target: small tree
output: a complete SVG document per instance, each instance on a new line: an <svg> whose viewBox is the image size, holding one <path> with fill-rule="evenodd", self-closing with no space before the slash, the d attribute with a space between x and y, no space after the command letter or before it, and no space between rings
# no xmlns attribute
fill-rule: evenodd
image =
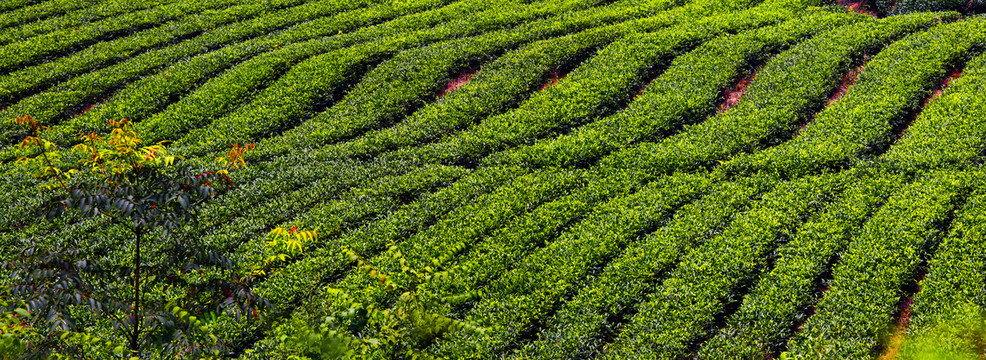
<svg viewBox="0 0 986 360"><path fill-rule="evenodd" d="M15 259L5 264L14 281L9 293L34 315L34 325L43 331L44 337L31 348L42 357L51 351L67 353L93 351L91 343L110 345L113 352L133 356L205 356L223 349L223 342L209 332L206 319L223 312L254 317L267 303L250 291L248 275L238 273L238 267L219 249L185 233L195 226L196 208L233 186L228 172L244 165L242 156L254 146L236 146L218 161L222 168L212 171L199 171L180 165L180 158L169 154L163 142L144 146L128 120L110 121L113 131L105 136L90 134L81 135L81 144L65 151L39 136L40 125L28 116L16 120L28 129L29 135L19 144L23 148L34 148L37 156L19 158L16 162L43 181L42 187L54 194L41 208L40 217L51 219L68 216L97 222L125 234L111 243L101 243L89 249L66 239L51 247L29 242ZM129 255L129 261L97 261L97 255L124 249ZM102 338L91 327L103 325Z"/></svg>
<svg viewBox="0 0 986 360"><path fill-rule="evenodd" d="M351 359L374 358L397 359L426 359L430 357L421 351L440 338L454 332L480 333L486 330L468 322L450 318L437 313L441 309L472 298L477 293L469 293L443 297L424 289L431 282L453 276L450 272L437 270L429 266L419 269L413 269L396 246L390 245L388 254L400 264L400 273L388 274L368 262L351 250L344 249L345 255L356 264L356 270L366 273L375 286L385 289L394 304L390 308L356 302L342 290L329 289L335 299L347 304L346 309L326 316L321 324L314 326L297 319L286 325L287 334L282 339L288 347L299 351L303 356L318 359ZM295 354L294 359L303 359Z"/></svg>

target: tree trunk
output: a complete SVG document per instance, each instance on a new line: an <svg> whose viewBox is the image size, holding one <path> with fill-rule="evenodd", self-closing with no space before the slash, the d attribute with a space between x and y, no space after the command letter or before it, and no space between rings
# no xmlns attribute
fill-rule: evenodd
<svg viewBox="0 0 986 360"><path fill-rule="evenodd" d="M133 320L132 334L130 340L130 350L136 353L139 349L139 343L140 329L142 321L140 314L141 298L140 284L141 244L141 238L142 232L139 227L135 229L136 240L133 258L134 264L134 292L133 305L131 313Z"/></svg>

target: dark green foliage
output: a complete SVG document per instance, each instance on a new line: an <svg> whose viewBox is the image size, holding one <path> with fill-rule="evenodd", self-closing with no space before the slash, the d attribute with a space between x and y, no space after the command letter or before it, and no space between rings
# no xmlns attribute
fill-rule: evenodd
<svg viewBox="0 0 986 360"><path fill-rule="evenodd" d="M933 11L964 11L969 4L974 4L980 1L980 0L946 0L898 0L894 1L884 0L876 0L875 4L879 12L890 16L910 13L914 12Z"/></svg>
<svg viewBox="0 0 986 360"><path fill-rule="evenodd" d="M29 238L2 266L10 275L3 282L14 302L35 315L31 326L38 329L43 337L30 345L28 351L42 358L57 353L63 356L80 356L86 352L85 343L105 336L125 345L112 349L117 354L128 352L134 356L200 356L217 353L222 346L216 336L206 333L196 315L230 312L239 320L243 315L255 317L258 310L271 305L250 290L250 277L243 274L237 264L212 244L187 237L183 229L196 224L197 208L233 185L227 171L242 165L242 147L236 147L224 160L229 167L218 171L201 171L178 165L161 144L143 146L126 120L113 123L115 129L107 136L87 135L82 146L72 150L81 152L80 170L58 171L53 160L62 158L67 151L56 149L46 140L32 136L25 139L20 146L35 146L41 154L36 157L18 160L19 165L50 182L54 194L43 192L47 199L40 210L40 218L48 220L60 218L67 214L102 221L103 226L127 233L108 246L124 252L123 259L108 256L106 249L88 248L70 238L58 239L53 245L42 238ZM40 126L29 116L16 120L36 135ZM81 338L81 348L70 343Z"/></svg>

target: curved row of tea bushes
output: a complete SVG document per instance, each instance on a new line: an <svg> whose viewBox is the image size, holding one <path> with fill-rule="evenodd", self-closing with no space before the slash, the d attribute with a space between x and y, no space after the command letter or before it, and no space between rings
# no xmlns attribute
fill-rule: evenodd
<svg viewBox="0 0 986 360"><path fill-rule="evenodd" d="M175 142L179 146L191 146L187 153L210 151L229 143L246 140L269 134L285 127L292 127L312 115L314 105L338 96L349 77L355 69L367 65L377 59L385 60L398 51L453 37L434 30L386 42L371 43L316 57L295 67L276 84L269 88L254 102L233 114L202 128L191 131L187 136ZM502 52L504 47L511 47L546 36L562 35L594 25L594 11L588 10L589 18L568 15L564 12L588 5L594 5L596 1L573 0L542 6L527 6L512 10L500 9L490 10L487 14L473 16L468 23L459 25L451 29L458 36L481 32L487 32L535 18L555 14L562 14L507 30L480 35L465 44L466 48ZM304 125L285 134L287 139L318 136L317 125L326 125L317 118L307 121L315 126ZM437 60L423 65L424 69L435 69L439 77L444 76L442 66L462 66ZM380 66L379 76L401 76L402 71L392 72L387 69L390 62ZM331 107L324 115L324 122L339 118ZM371 101L387 101L388 99L360 99L354 103L361 106ZM432 88L439 79L433 78L425 82L424 88ZM345 124L330 123L326 127L346 129ZM374 88L368 77L359 82ZM418 80L407 79L394 85L410 82L413 86ZM459 53L465 56L476 53L469 50ZM667 4L668 0L656 0L656 4ZM313 77L321 79L317 84L312 81ZM398 104L399 109L411 106ZM401 62L400 55L394 62ZM412 95L419 92L407 91ZM416 51L410 51L413 58Z"/></svg>
<svg viewBox="0 0 986 360"><path fill-rule="evenodd" d="M458 182L441 192L447 193L420 206L408 206L411 212L404 214L395 213L380 224L372 224L368 226L372 238L383 238L365 242L346 236L349 241L328 249L320 250L321 255L303 261L302 269L312 269L312 264L332 265L333 269L321 274L298 274L293 277L322 278L334 272L341 272L352 262L345 254L338 251L340 246L346 245L362 256L370 258L369 262L388 273L400 271L400 266L388 253L372 256L390 244L395 244L401 252L419 258L428 258L421 252L436 255L467 247L470 240L482 237L509 222L512 217L523 213L545 201L559 196L578 184L586 181L586 173L577 171L549 172L521 175L516 168L501 171L501 182L506 181L505 185L500 186L488 193L468 202L456 199L453 203L459 203L459 207L449 207L435 201L472 188L469 184L480 180L472 175L464 182ZM351 272L334 286L349 291L352 298L361 301L375 294L377 289L368 289L362 285L367 281L374 281L361 272ZM338 302L334 295L328 294L324 296L310 297L305 306L305 313L313 311L321 314L328 307L333 309L346 306L350 301ZM437 220L434 225L424 227L419 223L411 223L404 217L411 216L411 221L421 216L413 212L423 210L431 219L427 223ZM291 281L306 289L305 283L297 280ZM507 181L502 175L510 175L514 180ZM444 209L436 215L433 209ZM490 169L476 170L485 173ZM438 218L444 211L449 213ZM309 284L307 290L312 290Z"/></svg>
<svg viewBox="0 0 986 360"><path fill-rule="evenodd" d="M14 42L25 40L35 36L64 29L71 29L106 18L112 17L157 6L176 2L176 0L146 0L142 1L110 0L102 0L97 3L86 1L68 0L66 5L74 6L89 3L85 8L79 8L37 21L23 24L16 26L3 28L0 32L0 46ZM43 14L32 7L20 9L27 13L32 17ZM53 11L54 7L47 7L61 2L57 1L50 1L34 6L42 6ZM2 14L0 18L7 19L24 15L12 12Z"/></svg>
<svg viewBox="0 0 986 360"><path fill-rule="evenodd" d="M933 258L929 260L929 270L925 279L920 282L920 290L914 297L911 308L912 316L908 331L911 338L916 338L918 343L913 345L905 343L903 358L919 358L920 351L929 349L911 348L915 345L923 345L935 350L954 354L954 359L964 355L973 359L978 352L978 346L975 342L976 332L981 331L981 309L985 306L986 290L982 280L982 274L986 273L986 249L982 240L986 237L986 194L981 186L969 199L957 216L948 235L939 246ZM933 344L921 343L930 340Z"/></svg>
<svg viewBox="0 0 986 360"><path fill-rule="evenodd" d="M443 3L448 0L422 0L412 2L406 7L379 7L368 13L354 12L352 23L372 22L378 19L402 15L392 20L359 29L353 32L288 45L259 55L243 62L212 78L162 111L136 124L139 132L156 141L177 139L190 130L207 125L215 118L219 118L248 102L298 63L313 56L334 51L362 43L367 43L416 33L432 27L447 27L451 20L486 9L489 5L471 0L455 2L449 5L413 14L402 14L423 5Z"/></svg>
<svg viewBox="0 0 986 360"><path fill-rule="evenodd" d="M966 6L981 0L885 0L876 0L874 3L876 9L879 13L891 16L914 12L935 11L960 11L965 10Z"/></svg>
<svg viewBox="0 0 986 360"><path fill-rule="evenodd" d="M280 16L266 16L261 19L265 22L286 24L299 23L280 31L227 45L219 49L181 61L130 83L124 88L116 92L108 99L82 114L60 123L47 133L60 142L78 132L101 132L107 129L107 120L125 118L138 123L163 109L211 77L252 57L281 48L285 44L291 44L343 32L350 32L364 26L391 18L407 11L414 12L435 6L436 1L406 2L406 8L394 9L375 6L337 13L334 4L324 3L308 3L300 7L284 10ZM70 104L77 104L81 101L75 98L63 101ZM198 39L186 41L189 46L194 46ZM173 51L161 48L160 52L166 54ZM117 83L127 83L118 78ZM180 47L187 46L183 42Z"/></svg>
<svg viewBox="0 0 986 360"><path fill-rule="evenodd" d="M748 211L742 214L718 235L683 255L680 263L647 300L637 305L637 312L601 357L605 359L673 359L683 356L695 343L715 330L716 319L730 304L742 300L743 288L756 279L761 270L768 265L769 255L782 243L796 234L804 221L822 208L846 187L846 176L821 176L806 178L779 184Z"/></svg>
<svg viewBox="0 0 986 360"><path fill-rule="evenodd" d="M589 358L607 343L607 336L617 333L639 300L652 292L661 279L676 265L683 254L719 233L727 225L774 185L775 181L764 178L752 178L733 182L717 184L708 195L676 211L670 223L645 236L642 240L628 247L623 254L611 262L570 300L566 301L549 320L544 321L545 326L538 335L537 341L528 344L511 357L521 359L533 358L544 359Z"/></svg>
<svg viewBox="0 0 986 360"><path fill-rule="evenodd" d="M87 72L44 91L22 99L5 110L0 116L11 117L30 115L41 123L50 125L72 116L72 110L130 82L137 80L165 66L223 45L239 42L300 22L332 15L344 9L331 2L318 2L293 7L270 14L263 13L268 9L258 7L244 13L233 14L233 20L256 15L260 16L254 18L215 28L209 23L190 25L181 31L197 32L207 30L200 35L173 45L153 49L135 56L136 49L123 49L112 45L113 41L100 44L77 54L38 66L22 70L0 79L0 97L15 99L29 92L41 89L45 84L54 83L65 77L80 73ZM176 34L149 34L145 35L156 38L152 42L142 36L119 39L120 45L125 48L135 44L142 46L156 46L155 41L170 42ZM302 28L312 36L333 34L341 30L337 26L326 29ZM122 62L96 70L98 66L106 65L108 61L103 55L114 56L133 55ZM244 41L247 46L255 51L263 48L250 41ZM69 129L60 129L59 133L63 135L69 131L78 132L77 125ZM163 80L170 83L182 74L177 73ZM129 117L124 114L113 114L121 116L114 119ZM67 139L55 139L61 142L71 142ZM155 96L159 94L141 94L141 96ZM176 31L178 27L172 27L167 31ZM157 101L167 101L164 96ZM103 44L107 46L96 49Z"/></svg>
<svg viewBox="0 0 986 360"><path fill-rule="evenodd" d="M98 6L99 0L53 0L13 10L7 10L0 14L0 29L6 30L15 26L29 24L33 22L39 22L50 17L56 17L67 12L75 12L84 11L86 8ZM6 31L0 31L1 34Z"/></svg>
<svg viewBox="0 0 986 360"><path fill-rule="evenodd" d="M801 227L791 241L778 249L774 268L763 275L750 293L743 298L741 307L726 320L726 325L711 339L705 343L699 353L699 357L706 359L765 359L780 352L795 330L795 324L801 323L807 315L806 310L817 298L818 289L831 264L843 250L862 226L905 181L903 177L897 176L883 177L864 176L852 182L847 191L820 216Z"/></svg>
<svg viewBox="0 0 986 360"><path fill-rule="evenodd" d="M434 225L397 244L397 250L404 254L410 264L419 264L440 266L451 257L467 250L494 231L511 223L515 217L521 217L538 207L575 189L582 186L591 178L591 174L584 171L574 170L560 170L530 173L521 176L481 198L465 206L454 210ZM363 287L364 282L371 281L368 276L361 272L354 272L335 286L350 292L349 296L358 301L370 300L380 289ZM386 273L398 273L402 267L388 253L368 260Z"/></svg>
<svg viewBox="0 0 986 360"><path fill-rule="evenodd" d="M971 52L986 46L986 18L975 18L954 23L940 25L927 31L907 37L889 46L870 60L859 77L844 96L821 112L792 140L746 158L740 157L730 162L727 169L746 174L759 171L776 173L783 177L795 178L823 171L847 168L868 160L890 146L895 137L894 130L900 127L910 114L920 114L923 100L935 90L935 84L946 76L952 69L964 62Z"/></svg>
<svg viewBox="0 0 986 360"><path fill-rule="evenodd" d="M324 150L334 157L366 157L403 147L407 147L436 139L450 132L512 108L530 96L551 72L577 64L578 60L586 57L598 48L606 45L620 36L626 23L591 29L578 33L553 39L542 40L508 53L485 65L462 87L427 105L391 127L370 132L364 135Z"/></svg>
<svg viewBox="0 0 986 360"><path fill-rule="evenodd" d="M10 0L0 4L0 10L6 11L11 10L15 10L27 6L34 4L40 0Z"/></svg>
<svg viewBox="0 0 986 360"><path fill-rule="evenodd" d="M112 34L130 33L135 30L150 27L165 30L159 25L174 20L181 19L181 21L169 25L188 24L195 21L207 21L210 16L227 13L229 8L238 9L248 5L236 5L247 1L239 0L205 0L192 2L179 2L161 5L149 9L133 12L87 24L73 29L64 29L5 45L0 46L0 72L7 72L26 65L36 63L46 57L59 56L106 38ZM10 99L3 99L6 103Z"/></svg>
<svg viewBox="0 0 986 360"><path fill-rule="evenodd" d="M632 91L664 68L677 56L718 35L777 22L792 15L790 9L773 9L776 4L784 1L770 1L774 6L763 6L743 11L704 18L694 23L686 23L653 33L631 36L611 44L585 62L558 84L536 94L512 111L489 118L465 130L448 136L440 142L397 152L389 156L423 162L472 163L493 152L522 143L620 109L630 100ZM719 5L741 7L745 4L731 2Z"/></svg>
<svg viewBox="0 0 986 360"><path fill-rule="evenodd" d="M484 50L483 45L501 48L554 35L559 35L583 30L588 27L604 25L614 19L622 20L628 13L639 12L641 5L637 5L628 9L623 7L590 9L579 15L567 14L562 22L543 24L532 23L498 34L486 34L467 41L471 44L467 49L478 54L494 54L498 51L492 48ZM357 122L356 129L367 129L380 122L361 121L358 115L328 111L317 116L300 126L286 133L274 149L282 152L300 146L310 147L338 141L352 136L349 123ZM704 14L709 12L708 8L698 6L704 2L694 2L666 11L675 2L655 1L648 6L655 15L647 18L615 25L608 29L593 29L595 34L604 34L599 30L607 30L608 42L626 34L652 31L672 25L697 14ZM373 101L381 102L383 100L363 100L367 96L355 96L362 101L357 106L348 104L344 101L336 106L358 113L378 112L389 107L380 104L367 104ZM415 106L401 105L421 101L425 94L431 95L438 91L432 89L421 89L416 100L408 99L387 100L399 103L388 106L414 110ZM448 59L461 63L469 64L470 59ZM437 85L443 81L429 80L423 82ZM404 94L408 91L391 91ZM452 55L458 52L449 50Z"/></svg>
<svg viewBox="0 0 986 360"><path fill-rule="evenodd" d="M616 150L643 139L661 138L671 134L686 124L697 122L714 113L723 91L757 63L765 60L769 55L799 42L819 32L861 20L862 16L854 16L844 12L830 12L826 11L787 21L777 26L761 28L713 40L676 59L664 74L656 79L621 112L577 128L570 133L554 139L539 141L534 144L502 152L483 161L488 163L515 164L531 167L554 166L566 166L590 162Z"/></svg>
<svg viewBox="0 0 986 360"><path fill-rule="evenodd" d="M544 204L496 231L487 238L478 243L457 259L454 253L443 254L438 258L440 266L453 269L454 277L438 279L426 285L424 290L442 296L452 296L472 293L481 296L482 288L487 284L512 269L518 259L522 259L532 252L544 246L569 227L575 224L599 205L615 197L624 197L638 190L641 185L637 176L629 175L594 179L590 182L566 195ZM457 303L458 308L469 304ZM426 264L411 264L419 267ZM435 309L448 311L452 309Z"/></svg>
<svg viewBox="0 0 986 360"><path fill-rule="evenodd" d="M981 120L986 119L986 55L981 55L968 63L959 79L952 83L940 97L930 102L900 140L892 146L886 154L881 157L881 163L891 170L914 173L932 169L963 168L977 159L986 145L986 124Z"/></svg>
<svg viewBox="0 0 986 360"><path fill-rule="evenodd" d="M291 315L304 317L313 309L322 309L320 294L324 289L322 285L346 273L352 261L342 249L347 248L364 257L370 257L425 228L452 210L462 206L519 176L523 172L518 168L488 168L477 170L448 187L429 194L422 195L420 199L402 207L378 221L370 223L352 232L336 237L320 238L318 247L302 255L300 260L291 263L256 285L256 291L273 302L282 305L269 315L275 325L282 317ZM223 322L222 326L234 333L242 333L245 340L258 341L251 346L259 353L269 355L279 344L277 329L273 333L263 334L266 325L259 327L254 323ZM309 226L320 227L317 220L311 223L294 222L302 228Z"/></svg>
<svg viewBox="0 0 986 360"><path fill-rule="evenodd" d="M853 239L833 269L833 277L829 289L815 307L815 314L806 320L802 329L788 343L788 358L808 358L845 359L869 358L899 310L898 305L904 295L904 286L914 282L917 271L923 260L929 256L928 250L934 248L956 205L962 201L972 179L983 176L978 173L957 173L944 171L932 173L901 190L865 224L860 234Z"/></svg>
<svg viewBox="0 0 986 360"><path fill-rule="evenodd" d="M244 96L256 82L270 81L266 77L272 75L268 66L278 67L284 65L284 58L290 58L285 54L299 54L304 56L306 48L302 47L302 51L292 52L299 48L289 48L290 52L275 51L255 59L235 68L225 76L221 76L216 83L211 81L194 93L190 102L179 102L177 107L172 107L174 111L166 113L161 122L154 122L158 117L152 118L149 126L145 127L149 121L137 123L137 131L147 143L168 139L168 136L162 136L152 128L153 124L166 124L169 130L180 131L187 122L197 119L211 119L212 112L221 111L225 100ZM464 14L460 10L468 10L478 5L465 3L466 6L450 6L450 11L439 11L428 12L427 16L409 16L393 21L394 27L383 25L356 32L361 35L355 39L371 39L408 27L413 30L431 25L430 20L443 20ZM1 166L10 187L4 184L7 191L0 192L0 197L10 199L0 203L18 209L25 209L39 202L28 195L36 192L31 187L30 178L20 175L17 169L6 163ZM4 154L7 160L19 155L15 149ZM22 214L26 211L10 210L11 214ZM227 102L225 106L235 106L235 103Z"/></svg>
<svg viewBox="0 0 986 360"><path fill-rule="evenodd" d="M842 75L866 53L874 53L896 39L911 33L957 17L955 13L931 13L906 15L842 27L814 37L773 58L763 69L754 80L738 105L703 122L686 127L682 132L657 142L643 143L618 151L604 161L608 167L628 167L665 173L711 166L737 153L752 151L786 139L797 124L808 121L817 109L823 106Z"/></svg>
<svg viewBox="0 0 986 360"><path fill-rule="evenodd" d="M487 358L508 351L520 341L517 337L530 329L541 318L548 316L567 293L579 288L592 269L616 255L636 238L666 221L676 209L705 193L712 187L711 180L703 175L682 174L658 179L631 195L613 199L598 207L583 220L568 229L556 239L518 261L512 269L487 285L473 308L463 316L465 320L486 330L479 334L452 333L426 351L437 356L462 359Z"/></svg>
<svg viewBox="0 0 986 360"><path fill-rule="evenodd" d="M469 21L457 21L430 29L407 33L330 52L310 58L295 66L270 86L264 89L251 101L233 112L191 131L176 142L176 146L185 148L184 153L196 153L213 151L227 144L253 138L294 124L313 115L321 105L328 104L343 94L346 86L353 84L376 63L386 60L400 51L429 44L433 42L495 30L556 12L562 12L597 0L573 0L566 2L543 6L536 4L515 4L511 7L501 6L468 16ZM489 4L476 3L482 8L491 8Z"/></svg>

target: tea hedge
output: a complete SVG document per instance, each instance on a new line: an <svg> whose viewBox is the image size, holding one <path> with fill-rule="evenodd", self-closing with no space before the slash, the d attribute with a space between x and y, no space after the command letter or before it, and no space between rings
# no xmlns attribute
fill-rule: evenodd
<svg viewBox="0 0 986 360"><path fill-rule="evenodd" d="M894 130L906 125L908 115L921 112L922 101L935 90L935 84L945 77L950 70L963 64L968 57L986 46L986 19L970 19L950 24L940 25L928 31L907 37L893 44L870 60L856 82L842 98L822 111L792 140L746 159L733 160L734 167L746 172L767 171L787 177L798 177L827 170L836 170L869 160L888 148L895 139Z"/></svg>
<svg viewBox="0 0 986 360"><path fill-rule="evenodd" d="M777 1L765 6L723 16L710 16L695 23L683 24L652 33L633 36L609 45L574 71L560 83L534 95L517 109L491 118L436 143L395 153L395 157L424 162L442 162L454 164L474 163L492 152L523 143L615 111L629 101L632 90L661 71L674 58L717 35L778 22L792 14L783 7L784 1ZM742 6L734 2L732 6Z"/></svg>
<svg viewBox="0 0 986 360"><path fill-rule="evenodd" d="M978 308L983 306L983 301L986 290L981 280L984 262L981 242L984 222L982 209L985 198L980 184L974 194L970 196L965 205L956 216L955 222L948 234L939 246L934 258L929 260L927 276L920 283L921 289L914 296L911 307L912 315L908 332L912 337L932 336L931 340L936 341L935 348L966 355L977 353L975 335L978 319ZM909 349L905 347L904 358L918 358L922 349ZM942 329L954 329L952 333L942 331ZM968 314L970 307L972 314Z"/></svg>
<svg viewBox="0 0 986 360"><path fill-rule="evenodd" d="M655 287L677 264L684 254L722 232L724 228L774 185L775 181L768 178L752 178L737 182L719 184L705 196L679 209L668 224L647 235L637 243L630 246L618 257L614 259L585 287L564 304L545 324L536 341L529 343L511 357L515 358L552 358L587 357L600 352L610 336L617 333L633 313L637 300L653 292Z"/></svg>
<svg viewBox="0 0 986 360"><path fill-rule="evenodd" d="M127 231L105 216L42 219L38 210L58 189L39 189L38 160L17 160L41 154L18 123L42 122L37 134L61 148L52 166L82 161L69 148L127 118L144 144L164 143L190 172L214 169L231 145L256 144L230 176L231 189L195 207L195 220L171 232L194 246L213 248L240 265L224 272L276 305L258 312L198 314L199 332L157 336L186 359L207 342L224 348L217 359L320 359L328 349L368 359L777 358L921 358L932 353L954 358L975 358L983 332L981 233L984 77L982 2L786 0L503 0L297 0L119 1L10 0L0 2L0 251L0 268L18 263L24 246L77 248L88 265L117 266L133 256ZM80 335L58 336L38 313L9 312L18 304L0 298L0 319L44 337L40 352L85 350L96 359L111 352L75 343L83 337L126 342L100 314L77 308ZM289 253L271 259L267 232L277 228L317 232ZM154 233L141 251L150 265L163 238ZM170 287L147 294L157 301L182 301ZM94 279L107 288L127 287L123 276ZM95 175L83 168L66 185L88 182ZM214 272L205 268L179 275L190 282ZM19 349L4 332L0 349ZM143 353L115 352L147 358L165 349ZM14 276L0 276L0 287L14 282ZM37 338L21 339L30 353Z"/></svg>
<svg viewBox="0 0 986 360"><path fill-rule="evenodd" d="M663 172L684 171L713 165L738 153L749 152L778 143L790 136L799 123L806 122L822 107L842 75L865 54L878 51L896 39L942 22L955 19L958 14L929 13L905 15L851 25L816 36L771 59L751 84L740 103L726 112L685 128L678 134L653 143L643 143L626 148L608 159L609 166L632 167Z"/></svg>
<svg viewBox="0 0 986 360"><path fill-rule="evenodd" d="M45 2L33 6L20 9L16 12L4 13L2 22L18 21L14 19L40 17L37 21L29 22L22 22L17 26L0 26L0 44L7 44L67 28L72 28L99 20L174 2L173 0L156 0L133 2L115 0L98 2L90 1ZM60 15L43 18L44 14L51 15ZM84 7L76 8L82 4Z"/></svg>
<svg viewBox="0 0 986 360"><path fill-rule="evenodd" d="M964 199L971 182L978 174L946 171L929 173L925 178L910 185L896 195L864 225L860 235L850 243L832 271L832 279L829 289L815 307L815 314L807 319L802 330L789 341L787 355L791 358L814 358L819 357L836 359L868 357L879 344L880 336L887 336L888 328L898 311L898 304L906 294L903 287L915 282L918 268L935 247L944 231L949 225L951 214Z"/></svg>
<svg viewBox="0 0 986 360"><path fill-rule="evenodd" d="M882 157L882 162L889 170L914 173L943 168L964 168L981 154L984 145L981 141L984 130L980 121L986 114L982 99L986 85L986 55L980 55L966 65L960 78L948 86L942 95L928 104L903 136Z"/></svg>
<svg viewBox="0 0 986 360"><path fill-rule="evenodd" d="M744 297L739 309L726 320L726 324L715 337L703 344L699 354L702 358L717 359L744 358L766 358L781 352L785 347L786 341L795 331L795 327L809 316L807 309L817 301L814 297L823 282L830 265L843 251L862 226L906 180L899 176L884 177L871 175L851 180L853 185L825 210L824 214L802 226L791 240L777 250L775 266L761 277L750 293Z"/></svg>
<svg viewBox="0 0 986 360"><path fill-rule="evenodd" d="M676 59L664 73L652 82L623 110L614 115L591 122L555 139L542 140L528 146L520 146L517 150L503 152L485 160L490 163L503 164L521 164L532 167L551 166L569 166L599 158L613 151L645 139L659 139L675 133L684 125L699 122L714 112L724 89L732 84L741 76L771 55L825 29L848 24L861 19L844 13L818 13L787 21L779 25L757 29L715 39Z"/></svg>

